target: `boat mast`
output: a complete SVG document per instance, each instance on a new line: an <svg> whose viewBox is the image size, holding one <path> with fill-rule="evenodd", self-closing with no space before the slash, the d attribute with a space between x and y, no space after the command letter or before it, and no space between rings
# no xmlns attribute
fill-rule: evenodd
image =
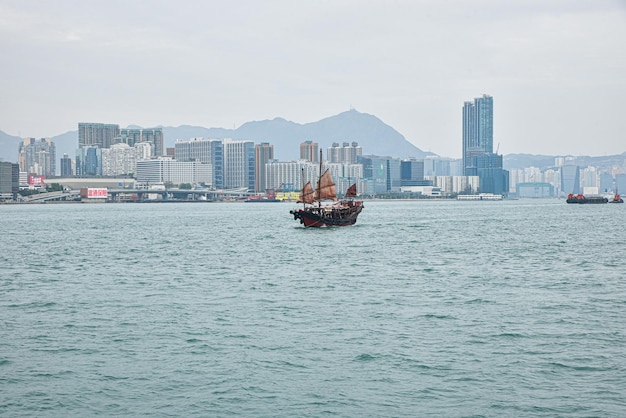
<svg viewBox="0 0 626 418"><path fill-rule="evenodd" d="M302 195L304 194L305 181L304 176L304 167L302 167L301 170L302 183L303 185L301 191L302 189ZM306 207L306 203L304 201L304 196L300 196L303 202L303 209L307 208Z"/></svg>
<svg viewBox="0 0 626 418"><path fill-rule="evenodd" d="M320 199L318 199L318 207L321 208L321 185L322 167L323 151L324 150L320 149L320 165L318 181L317 190L317 194Z"/></svg>

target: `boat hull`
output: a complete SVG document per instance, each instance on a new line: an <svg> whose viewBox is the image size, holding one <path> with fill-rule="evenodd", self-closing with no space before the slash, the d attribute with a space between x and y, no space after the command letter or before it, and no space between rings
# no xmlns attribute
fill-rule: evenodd
<svg viewBox="0 0 626 418"><path fill-rule="evenodd" d="M609 202L607 198L601 197L587 197L579 198L573 197L575 198L569 198L567 199L567 203L576 204L604 204Z"/></svg>
<svg viewBox="0 0 626 418"><path fill-rule="evenodd" d="M332 207L312 207L290 211L295 220L299 220L305 227L319 227L342 226L349 226L355 224L359 215L363 208L362 202L350 202L350 205L343 205Z"/></svg>

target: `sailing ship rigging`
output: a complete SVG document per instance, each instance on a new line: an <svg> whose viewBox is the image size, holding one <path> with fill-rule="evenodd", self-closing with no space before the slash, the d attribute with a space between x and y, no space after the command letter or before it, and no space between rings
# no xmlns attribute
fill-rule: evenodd
<svg viewBox="0 0 626 418"><path fill-rule="evenodd" d="M297 202L303 204L303 208L291 210L294 220L298 220L306 227L343 226L347 226L355 224L359 215L363 208L363 202L353 199L357 196L356 183L350 186L346 192L344 199L340 200L337 197L335 185L329 170L327 168L318 179L315 190L313 188L310 181L303 186L300 198ZM322 171L322 152L320 149L320 174ZM329 201L334 202L329 204L322 204Z"/></svg>

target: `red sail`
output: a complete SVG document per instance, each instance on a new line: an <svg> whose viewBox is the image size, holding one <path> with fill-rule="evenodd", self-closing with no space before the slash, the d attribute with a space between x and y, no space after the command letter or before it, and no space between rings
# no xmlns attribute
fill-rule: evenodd
<svg viewBox="0 0 626 418"><path fill-rule="evenodd" d="M320 178L318 182L318 188L316 192L315 200L320 201L326 200L330 200L337 201L338 199L336 195L335 185L329 172L328 168Z"/></svg>
<svg viewBox="0 0 626 418"><path fill-rule="evenodd" d="M346 192L346 197L356 197L357 195L356 183L355 183L348 188Z"/></svg>
<svg viewBox="0 0 626 418"><path fill-rule="evenodd" d="M302 191L300 198L297 203L301 203L312 204L314 201L314 191L312 187L310 182L307 182L303 188Z"/></svg>

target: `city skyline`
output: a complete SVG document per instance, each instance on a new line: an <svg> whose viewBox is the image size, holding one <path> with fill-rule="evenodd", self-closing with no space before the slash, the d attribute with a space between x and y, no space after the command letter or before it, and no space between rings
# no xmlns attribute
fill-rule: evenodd
<svg viewBox="0 0 626 418"><path fill-rule="evenodd" d="M489 93L498 99L498 118L494 126L494 141L501 144L500 153L607 155L623 153L622 134L626 129L621 98L626 95L626 4L615 0L586 1L510 2L485 1L478 5L465 2L369 2L365 4L349 1L298 5L283 1L255 2L207 2L147 3L83 2L64 0L62 8L54 4L27 2L0 2L0 50L9 65L0 70L3 99L0 109L0 130L22 137L45 137L73 130L77 120L100 120L147 127L191 125L232 128L252 120L270 120L278 116L302 124L354 107L379 117L422 150L453 158L461 157L459 114L463 99Z"/></svg>

